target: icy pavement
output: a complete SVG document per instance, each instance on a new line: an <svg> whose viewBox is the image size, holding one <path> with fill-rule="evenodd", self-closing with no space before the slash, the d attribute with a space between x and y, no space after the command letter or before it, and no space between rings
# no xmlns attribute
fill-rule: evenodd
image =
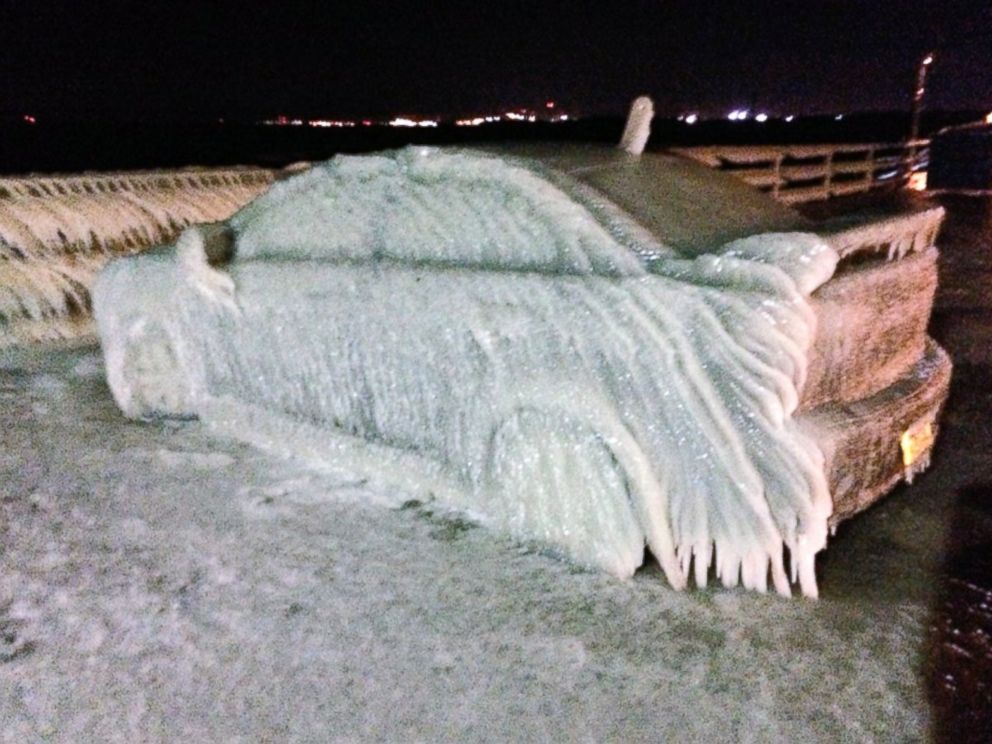
<svg viewBox="0 0 992 744"><path fill-rule="evenodd" d="M645 568L627 582L575 567L424 505L385 506L405 499L364 488L360 477L335 480L212 436L195 421L139 424L123 419L110 397L96 348L0 351L0 741L223 741L884 741L924 739L929 725L924 678L927 626L937 589L946 512L957 487L990 464L984 446L955 447L953 432L939 445L933 471L841 529L820 562L821 600L784 600L741 590L671 591L656 568Z"/></svg>

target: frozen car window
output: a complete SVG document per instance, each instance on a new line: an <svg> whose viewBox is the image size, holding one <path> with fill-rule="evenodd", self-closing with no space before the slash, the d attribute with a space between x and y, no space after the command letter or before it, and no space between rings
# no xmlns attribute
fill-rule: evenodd
<svg viewBox="0 0 992 744"><path fill-rule="evenodd" d="M597 213L605 207L562 190L570 188L564 176L550 177L525 161L500 159L476 152L414 147L391 153L362 157L339 157L287 182L281 182L230 220L236 234L238 259L325 260L335 262L379 260L418 264L459 266L499 270L625 276L642 274L645 270L637 253L656 249L634 244L644 238L632 222L626 230L619 215L609 220Z"/></svg>

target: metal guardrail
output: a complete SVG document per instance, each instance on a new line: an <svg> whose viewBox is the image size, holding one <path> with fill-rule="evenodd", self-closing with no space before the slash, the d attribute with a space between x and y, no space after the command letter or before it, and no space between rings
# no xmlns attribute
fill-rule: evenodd
<svg viewBox="0 0 992 744"><path fill-rule="evenodd" d="M24 198L66 197L130 192L134 193L196 189L213 189L226 187L268 184L273 180L273 172L265 169L245 167L227 168L187 168L170 170L50 175L0 176L0 201Z"/></svg>
<svg viewBox="0 0 992 744"><path fill-rule="evenodd" d="M928 149L930 140L916 140L911 142L889 143L795 145L715 146L674 148L672 152L731 174L787 203L792 203L827 199L831 197L865 192L878 187L906 182L912 166Z"/></svg>
<svg viewBox="0 0 992 744"><path fill-rule="evenodd" d="M25 258L33 255L141 249L172 238L187 224L223 219L267 188L276 177L273 171L257 168L234 167L230 168L186 168L174 170L0 177L0 257L7 252Z"/></svg>
<svg viewBox="0 0 992 744"><path fill-rule="evenodd" d="M186 225L225 219L268 187L279 174L262 168L187 168L167 171L96 173L0 177L0 348L28 340L84 336L92 333L89 290L99 270L111 257L135 252L173 240Z"/></svg>

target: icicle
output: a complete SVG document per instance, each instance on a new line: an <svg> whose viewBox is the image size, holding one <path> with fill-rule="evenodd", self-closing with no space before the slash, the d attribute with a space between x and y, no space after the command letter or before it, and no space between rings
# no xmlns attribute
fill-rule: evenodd
<svg viewBox="0 0 992 744"><path fill-rule="evenodd" d="M800 536L797 541L796 550L796 563L800 586L804 596L814 599L818 597L818 589L815 574L815 554L824 546L812 544L805 536Z"/></svg>
<svg viewBox="0 0 992 744"><path fill-rule="evenodd" d="M787 597L791 597L791 587L783 565L782 549L779 549L771 553L771 568L773 584L777 593L782 596Z"/></svg>
<svg viewBox="0 0 992 744"><path fill-rule="evenodd" d="M695 572L694 577L697 588L705 588L707 584L708 574L712 559L712 543L708 541L702 548L694 547L694 564Z"/></svg>
<svg viewBox="0 0 992 744"><path fill-rule="evenodd" d="M911 485L915 477L929 469L931 462L931 454L927 452L910 465L904 469L904 479L907 484Z"/></svg>

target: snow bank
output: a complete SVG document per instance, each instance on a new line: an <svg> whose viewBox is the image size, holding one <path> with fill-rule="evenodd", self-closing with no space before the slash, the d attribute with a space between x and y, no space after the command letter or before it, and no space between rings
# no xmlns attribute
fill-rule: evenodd
<svg viewBox="0 0 992 744"><path fill-rule="evenodd" d="M229 220L236 256L224 267L208 259L209 234L193 229L182 236L178 256L165 252L115 261L98 278L94 301L111 389L127 416L195 415L240 438L330 467L364 462L368 476L414 489L521 538L539 540L581 563L629 577L641 563L646 542L674 587L705 584L712 565L721 582L765 591L769 575L777 592L789 594L783 545L804 593L815 597L814 556L824 546L831 505L820 453L792 422L815 322L806 297L833 273L837 252L810 234L770 234L739 240L694 259L678 257L595 192L533 163L465 152L412 148L375 156L341 157L276 186Z"/></svg>

